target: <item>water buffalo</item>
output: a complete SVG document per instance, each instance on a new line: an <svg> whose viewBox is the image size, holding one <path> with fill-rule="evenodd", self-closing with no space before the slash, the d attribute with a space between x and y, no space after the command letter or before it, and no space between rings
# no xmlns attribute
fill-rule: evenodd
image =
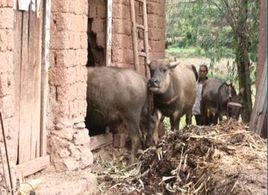
<svg viewBox="0 0 268 195"><path fill-rule="evenodd" d="M148 83L149 89L153 92L154 96L154 104L155 108L161 112L165 116L170 117L171 129L179 129L180 119L186 113L186 121L189 125L191 121L191 113L193 105L195 101L196 94L195 90L196 86L196 81L198 76L195 67L191 65L179 65L176 62L172 64L163 60L155 60L150 63L149 68L150 66L151 77Z"/></svg>
<svg viewBox="0 0 268 195"><path fill-rule="evenodd" d="M144 77L132 70L128 69L112 67L88 67L87 94L87 113L86 120L87 128L92 129L100 129L113 126L123 122L127 125L132 145L130 163L134 162L136 154L141 142L139 133L140 129L141 115L143 108L147 101L147 82Z"/></svg>
<svg viewBox="0 0 268 195"><path fill-rule="evenodd" d="M215 124L219 121L217 119L222 120L223 115L227 115L225 116L233 118L237 120L238 120L240 112L242 107L241 103L240 98L241 95L237 95L236 91L232 85L215 78L208 78L204 83L202 91L201 112L203 119L205 125Z"/></svg>

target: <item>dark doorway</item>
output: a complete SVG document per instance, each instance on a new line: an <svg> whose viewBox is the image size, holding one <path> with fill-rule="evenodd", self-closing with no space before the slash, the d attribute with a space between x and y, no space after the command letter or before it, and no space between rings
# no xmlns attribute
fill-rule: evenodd
<svg viewBox="0 0 268 195"><path fill-rule="evenodd" d="M106 62L106 48L105 50L106 42L106 1L102 0L101 1L89 0L89 4L88 25L87 31L88 39L88 56L87 67L94 67L105 66ZM94 117L87 115L85 119L85 123L88 130L89 128L89 135L92 136L103 134L106 132L105 127L101 126L92 128L92 121L94 121ZM89 113L88 111L87 109L87 113Z"/></svg>

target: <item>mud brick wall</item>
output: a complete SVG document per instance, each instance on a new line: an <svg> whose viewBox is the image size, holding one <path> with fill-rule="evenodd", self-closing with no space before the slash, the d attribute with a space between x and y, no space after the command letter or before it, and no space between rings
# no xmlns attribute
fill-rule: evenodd
<svg viewBox="0 0 268 195"><path fill-rule="evenodd" d="M52 0L51 40L51 66L49 70L49 110L48 117L50 121L48 125L49 131L49 150L52 161L58 169L73 170L89 166L93 161L93 157L90 148L90 139L88 135L88 131L85 127L84 118L86 115L86 80L87 71L85 66L87 62L87 27L88 11L87 0Z"/></svg>
<svg viewBox="0 0 268 195"><path fill-rule="evenodd" d="M133 51L132 44L132 28L130 6L129 1L121 0L113 0L113 31L112 54L112 62L115 66L124 67L134 67ZM151 60L164 57L165 37L165 0L147 0L148 28L149 26L149 44L151 48L150 52ZM142 14L142 10L137 5L135 6L136 12L137 21L140 25L142 22L140 15ZM140 40L143 36L142 33L139 33L139 40L140 48L143 47ZM140 64L143 64L144 62L143 58L140 58Z"/></svg>
<svg viewBox="0 0 268 195"><path fill-rule="evenodd" d="M18 137L16 129L15 106L15 91L14 68L13 62L14 48L14 21L13 0L2 0L0 3L0 110L2 113L5 131L9 156L11 167L11 173L14 174L14 167L16 163L17 156L17 148L15 147L18 140ZM3 162L0 159L0 182L1 186L5 186L3 178L3 174L2 167ZM2 131L0 131L0 137L1 149L2 155L5 155L3 140ZM7 192L0 186L0 194L6 194ZM7 169L5 165L5 174L7 177Z"/></svg>
<svg viewBox="0 0 268 195"><path fill-rule="evenodd" d="M10 155L11 160L16 161L16 149L17 151L16 144L17 138L15 114L15 108L14 104L15 100L15 91L14 68L13 62L14 46L14 21L13 0L2 0L0 3L0 111L2 111L3 117L6 136L8 144L8 151ZM0 140L2 143L2 131L0 131ZM3 153L3 147L1 147Z"/></svg>

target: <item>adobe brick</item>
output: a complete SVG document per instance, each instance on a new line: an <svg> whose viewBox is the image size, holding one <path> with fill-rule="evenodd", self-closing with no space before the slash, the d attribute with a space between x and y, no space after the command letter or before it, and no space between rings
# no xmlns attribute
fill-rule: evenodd
<svg viewBox="0 0 268 195"><path fill-rule="evenodd" d="M14 21L14 12L12 8L10 8L4 7L6 8L1 8L0 11L0 19L1 17L0 24L0 29L13 29Z"/></svg>
<svg viewBox="0 0 268 195"><path fill-rule="evenodd" d="M52 67L54 68L50 68L48 73L49 75L49 81L50 85L60 86L60 85L66 81L66 79L65 70L62 68L56 67Z"/></svg>
<svg viewBox="0 0 268 195"><path fill-rule="evenodd" d="M77 15L73 13L55 13L57 14L53 14L53 18L52 21L53 21L52 25L53 31L55 27L57 30L58 31L63 31L63 30L67 31L86 32L87 30L87 16L85 15Z"/></svg>
<svg viewBox="0 0 268 195"><path fill-rule="evenodd" d="M11 0L1 0L0 3L0 8L7 7L12 8L13 6L13 1Z"/></svg>
<svg viewBox="0 0 268 195"><path fill-rule="evenodd" d="M61 86L57 87L57 93L58 99L65 99L71 101L72 101L76 98L76 94L74 90L72 89L75 88L71 85L66 84L66 85Z"/></svg>
<svg viewBox="0 0 268 195"><path fill-rule="evenodd" d="M86 67L82 65L78 65L77 67L76 65L76 73L77 81L82 83L86 83L87 81L87 67Z"/></svg>
<svg viewBox="0 0 268 195"><path fill-rule="evenodd" d="M87 33L80 33L80 43L79 41L80 45L79 48L82 49L83 49L87 50L88 46L88 37Z"/></svg>
<svg viewBox="0 0 268 195"><path fill-rule="evenodd" d="M113 36L113 47L120 48L128 49L132 50L132 36L130 35L121 34L117 34Z"/></svg>
<svg viewBox="0 0 268 195"><path fill-rule="evenodd" d="M0 73L10 72L13 71L13 52L11 51L7 51L5 52L0 52Z"/></svg>
<svg viewBox="0 0 268 195"><path fill-rule="evenodd" d="M73 5L73 1L71 0L55 0L57 1L52 1L52 12L71 12L72 10Z"/></svg>
<svg viewBox="0 0 268 195"><path fill-rule="evenodd" d="M76 62L75 64L78 65L86 65L87 61L87 57L88 53L87 50L83 49L77 49L76 52L75 57L73 56L75 58Z"/></svg>
<svg viewBox="0 0 268 195"><path fill-rule="evenodd" d="M113 19L126 19L130 20L130 8L129 6L125 6L121 4L113 4Z"/></svg>
<svg viewBox="0 0 268 195"><path fill-rule="evenodd" d="M4 118L10 118L14 116L14 100L12 96L13 95L7 95L1 98L2 102L2 110L4 110L3 115Z"/></svg>
<svg viewBox="0 0 268 195"><path fill-rule="evenodd" d="M115 33L122 34L131 35L132 31L132 27L131 23L127 20L118 19L114 19L113 22L113 32Z"/></svg>
<svg viewBox="0 0 268 195"><path fill-rule="evenodd" d="M80 37L79 33L74 32L70 31L61 31L56 34L57 35L52 36L51 47L53 49L78 49L80 46Z"/></svg>
<svg viewBox="0 0 268 195"><path fill-rule="evenodd" d="M76 58L74 57L76 54L76 50L68 49L66 50L56 50L52 52L54 57L54 62L56 61L57 68L58 67L70 67L75 65L76 63Z"/></svg>

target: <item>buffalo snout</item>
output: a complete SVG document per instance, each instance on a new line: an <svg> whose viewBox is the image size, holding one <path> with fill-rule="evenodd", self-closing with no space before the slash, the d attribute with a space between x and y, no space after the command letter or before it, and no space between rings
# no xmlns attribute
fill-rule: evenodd
<svg viewBox="0 0 268 195"><path fill-rule="evenodd" d="M159 88L160 82L159 80L155 78L151 78L150 80L149 78L148 85L149 87L158 88Z"/></svg>

